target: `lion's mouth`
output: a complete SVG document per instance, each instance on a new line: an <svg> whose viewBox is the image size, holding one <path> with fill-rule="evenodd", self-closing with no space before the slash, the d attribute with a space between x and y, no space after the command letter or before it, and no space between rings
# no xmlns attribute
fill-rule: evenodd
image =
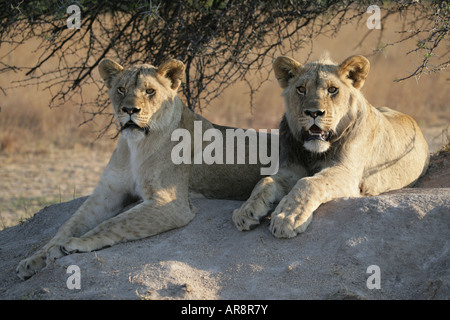
<svg viewBox="0 0 450 320"><path fill-rule="evenodd" d="M146 135L148 135L150 131L148 125L141 127L131 120L128 121L128 122L124 124L121 128L121 131L127 130L131 130L132 131L137 130L142 132Z"/></svg>
<svg viewBox="0 0 450 320"><path fill-rule="evenodd" d="M122 126L121 130L130 129L145 130L139 126L131 120L130 120Z"/></svg>
<svg viewBox="0 0 450 320"><path fill-rule="evenodd" d="M307 141L315 140L328 141L331 139L332 135L332 131L324 131L316 125L314 124L315 125L311 126L309 130L305 131L304 132L304 140Z"/></svg>

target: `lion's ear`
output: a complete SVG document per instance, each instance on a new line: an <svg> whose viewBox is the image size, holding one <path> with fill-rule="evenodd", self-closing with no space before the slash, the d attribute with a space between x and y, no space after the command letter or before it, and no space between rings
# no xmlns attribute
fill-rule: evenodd
<svg viewBox="0 0 450 320"><path fill-rule="evenodd" d="M293 59L285 56L280 56L274 60L273 65L275 75L281 88L286 88L290 79L294 76L295 72L301 67L300 63Z"/></svg>
<svg viewBox="0 0 450 320"><path fill-rule="evenodd" d="M352 85L357 89L360 89L363 85L368 75L370 68L370 63L366 57L359 55L355 55L357 56L352 56L348 58L343 62L339 65L338 74L341 79L349 79L352 81Z"/></svg>
<svg viewBox="0 0 450 320"><path fill-rule="evenodd" d="M162 76L168 78L171 82L171 87L173 90L177 90L180 85L183 78L185 68L184 63L178 60L173 59L167 61L161 65L158 69L157 73Z"/></svg>
<svg viewBox="0 0 450 320"><path fill-rule="evenodd" d="M104 81L107 88L111 88L112 84L112 80L123 70L123 67L119 64L112 60L108 59L103 59L100 63L98 67L101 76Z"/></svg>

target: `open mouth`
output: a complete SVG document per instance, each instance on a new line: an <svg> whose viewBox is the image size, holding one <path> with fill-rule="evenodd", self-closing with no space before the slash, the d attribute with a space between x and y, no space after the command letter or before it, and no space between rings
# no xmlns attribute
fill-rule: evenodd
<svg viewBox="0 0 450 320"><path fill-rule="evenodd" d="M307 141L315 140L328 141L330 140L332 135L332 131L324 131L314 124L310 129L304 132L304 140Z"/></svg>

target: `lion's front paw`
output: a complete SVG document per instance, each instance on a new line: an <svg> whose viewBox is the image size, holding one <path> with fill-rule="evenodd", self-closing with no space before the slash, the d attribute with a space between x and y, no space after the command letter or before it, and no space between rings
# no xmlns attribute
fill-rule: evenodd
<svg viewBox="0 0 450 320"><path fill-rule="evenodd" d="M293 204L289 205L286 203L289 201L282 201L273 213L271 217L270 230L273 234L275 236L279 238L290 238L294 237L298 234L304 232L310 223L312 219L312 213L303 212L301 207L297 204Z"/></svg>
<svg viewBox="0 0 450 320"><path fill-rule="evenodd" d="M248 211L242 208L233 211L233 213L232 218L235 225L240 231L249 230L253 229L254 228L259 224L259 220L254 218L253 212L252 211Z"/></svg>
<svg viewBox="0 0 450 320"><path fill-rule="evenodd" d="M272 177L266 177L257 184L252 192L252 194L248 200L238 209L234 210L233 215L233 221L238 229L241 231L246 230L250 230L257 226L263 218L267 216L272 208L273 202L276 201L276 195L274 181Z"/></svg>
<svg viewBox="0 0 450 320"><path fill-rule="evenodd" d="M46 266L46 262L45 261L46 259L45 254L39 253L41 254L36 254L26 259L22 260L19 264L16 269L16 273L19 278L23 280L25 280L29 278L38 272Z"/></svg>
<svg viewBox="0 0 450 320"><path fill-rule="evenodd" d="M91 251L86 246L86 241L80 238L72 237L62 244L60 248L63 253L67 255L70 254L78 252L87 252Z"/></svg>
<svg viewBox="0 0 450 320"><path fill-rule="evenodd" d="M61 251L60 246L56 244L56 245L51 246L47 251L46 255L47 263L49 262L53 262L57 259L63 256L64 256L64 252Z"/></svg>
<svg viewBox="0 0 450 320"><path fill-rule="evenodd" d="M265 217L270 209L270 206L265 204L265 202L261 199L250 199L243 204L241 208L234 210L232 218L236 226L240 231L253 229L260 223L261 219Z"/></svg>
<svg viewBox="0 0 450 320"><path fill-rule="evenodd" d="M286 216L283 212L279 214L271 217L270 230L276 238L290 238L294 237L298 234L297 233L294 226L294 221L292 220L296 220L291 216Z"/></svg>

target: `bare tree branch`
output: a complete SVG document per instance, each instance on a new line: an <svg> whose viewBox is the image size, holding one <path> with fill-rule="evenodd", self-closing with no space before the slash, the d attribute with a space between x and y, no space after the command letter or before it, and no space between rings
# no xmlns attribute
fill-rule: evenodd
<svg viewBox="0 0 450 320"><path fill-rule="evenodd" d="M81 94L83 85L96 83L92 73L103 58L111 57L123 64L146 63L157 65L168 57L180 59L186 64L186 80L180 91L190 109L202 109L202 102L208 103L219 96L225 89L238 80L248 83L250 99L267 78L262 77L257 84L250 80L256 72L269 68L275 55L290 53L304 47L312 47L312 39L320 34L335 34L340 27L356 19L363 19L369 5L378 4L385 12L384 19L391 14L413 10L416 18L404 26L402 42L413 37L421 37L411 52L422 53L423 59L417 69L398 81L419 75L424 72L434 72L447 68L449 63L448 52L438 57L435 53L437 48L442 48L449 33L450 6L448 1L424 1L404 0L392 2L387 6L377 0L358 1L350 0L278 0L272 1L250 0L194 0L190 1L136 0L129 1L111 0L103 1L87 0L71 1L67 0L51 1L21 0L1 3L0 20L0 46L4 43L12 46L12 52L31 39L41 39L37 50L40 54L31 66L11 66L0 62L0 74L10 72L25 72L25 78L13 85L42 85L53 94L49 106L64 105L79 95L84 107L93 107L90 112L92 120L97 114L107 113L108 99L102 92L94 101L84 101ZM67 6L77 4L81 9L81 26L79 30L67 28ZM56 68L48 69L51 61L57 61Z"/></svg>

